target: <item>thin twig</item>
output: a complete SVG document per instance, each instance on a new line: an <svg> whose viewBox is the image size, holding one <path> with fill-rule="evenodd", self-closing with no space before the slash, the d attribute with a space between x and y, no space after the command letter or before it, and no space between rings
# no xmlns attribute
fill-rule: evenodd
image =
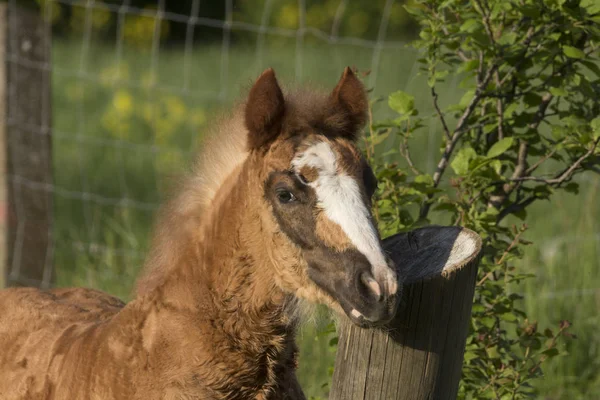
<svg viewBox="0 0 600 400"><path fill-rule="evenodd" d="M504 122L504 115L503 117L504 109L503 98L498 98L496 101L496 109L498 117L498 140L502 140L504 137L504 128L503 130ZM495 75L496 88L500 88L500 83L499 72L496 70Z"/></svg>
<svg viewBox="0 0 600 400"><path fill-rule="evenodd" d="M421 172L416 167L413 162L410 153L408 141L409 138L408 135L404 135L403 139L400 145L400 151L401 155L405 158L409 167L415 175L421 175Z"/></svg>
<svg viewBox="0 0 600 400"><path fill-rule="evenodd" d="M465 53L460 49L458 49L457 52L458 56L462 59L461 60L465 62L473 60L471 58L467 57ZM450 36L450 34L446 26L442 24L441 28L443 32L446 36Z"/></svg>
<svg viewBox="0 0 600 400"><path fill-rule="evenodd" d="M517 233L508 247L503 253L501 257L498 261L495 262L496 265L501 265L506 257L509 253L517 244L521 235L526 231L522 230ZM477 284L477 286L481 286L485 281L491 277L494 271L489 271Z"/></svg>
<svg viewBox="0 0 600 400"><path fill-rule="evenodd" d="M448 164L449 159L458 141L466 130L464 130L467 121L476 107L482 96L483 88L485 88L489 82L498 64L493 64L486 74L486 76L476 89L474 96L458 121L455 129L451 137L451 140L447 143L444 151L433 177L434 183L434 187L438 186L442 176Z"/></svg>
<svg viewBox="0 0 600 400"><path fill-rule="evenodd" d="M489 16L484 9L483 6L479 0L475 0L474 3L478 6L480 14L481 15L484 22L484 26L490 40L494 49L497 47L494 35L491 26Z"/></svg>
<svg viewBox="0 0 600 400"><path fill-rule="evenodd" d="M600 140L600 137L593 142L593 144L590 149L580 157L569 167L565 170L556 175L555 177L550 179L541 177L529 176L517 177L508 179L511 181L517 182L526 181L533 181L545 183L551 185L558 185L570 179L575 171L589 156L593 154Z"/></svg>
<svg viewBox="0 0 600 400"><path fill-rule="evenodd" d="M499 87L503 85L506 81L512 74L515 71L527 60L531 59L531 55L527 56L528 50L529 52L529 47L534 36L545 30L541 29L536 32L533 27L530 27L523 42L525 48L519 62L518 62L508 70L503 79L499 82ZM534 52L541 48L542 43L539 43L534 50Z"/></svg>
<svg viewBox="0 0 600 400"><path fill-rule="evenodd" d="M519 183L526 181L531 181L543 183L554 187L558 187L571 179L576 170L580 167L583 162L593 154L600 141L600 137L594 141L594 142L590 149L580 157L570 166L560 173L556 174L554 178L549 178L529 176L524 176L513 178L509 178L510 181ZM512 214L522 210L539 198L536 194L534 194L521 201L516 201L499 212L496 223L498 223L509 214ZM489 185L491 186L500 182L495 182Z"/></svg>
<svg viewBox="0 0 600 400"><path fill-rule="evenodd" d="M466 122L473 112L481 98L485 88L489 83L495 71L498 67L498 63L494 63L487 71L484 78L478 83L473 97L465 110L459 119L450 140L446 144L444 151L433 176L433 187L437 187L439 185L442 176L448 165L451 156L458 142L466 130L465 129ZM420 210L419 217L422 219L426 218L430 209L432 196L430 193L427 199L422 205Z"/></svg>
<svg viewBox="0 0 600 400"><path fill-rule="evenodd" d="M436 91L435 92L435 87L431 87L431 93L433 100L433 104L439 119L443 127L444 133L448 141L451 140L451 135L444 116L442 112L439 107L438 100L438 95Z"/></svg>
<svg viewBox="0 0 600 400"><path fill-rule="evenodd" d="M556 147L553 149L547 154L541 158L529 168L527 170L525 174L529 175L534 172L537 168L556 153L558 149L558 147Z"/></svg>
<svg viewBox="0 0 600 400"><path fill-rule="evenodd" d="M364 144L366 144L365 149L366 147L367 157L370 161L371 160L374 154L374 147L373 140L375 136L375 133L373 129L373 120L372 105L369 105L368 109L369 131L369 140Z"/></svg>
<svg viewBox="0 0 600 400"><path fill-rule="evenodd" d="M477 87L473 98L460 118L457 123L453 136L452 140L457 140L462 133L465 126L467 120L471 115L473 111L477 105L482 96L486 86L488 85L491 78L498 67L498 63L494 63L489 69L486 74L484 78Z"/></svg>
<svg viewBox="0 0 600 400"><path fill-rule="evenodd" d="M529 143L522 139L519 142L519 148L517 158L517 163L514 171L512 176L516 178L517 177L523 176L523 175L527 169L527 159L529 147Z"/></svg>
<svg viewBox="0 0 600 400"><path fill-rule="evenodd" d="M516 166L511 176L508 180L509 182L504 185L491 196L489 201L490 205L499 208L510 195L519 185L519 179L526 175L526 171L528 170L527 163L529 145L527 141L521 139L519 142L519 147ZM534 130L538 128L541 123L546 117L546 112L553 97L550 93L546 93L543 97L533 118L533 121L528 125L529 129Z"/></svg>
<svg viewBox="0 0 600 400"><path fill-rule="evenodd" d="M513 203L501 211L496 219L496 224L497 224L508 215L519 212L527 207L536 200L538 199L538 196L534 194L519 202L519 201Z"/></svg>

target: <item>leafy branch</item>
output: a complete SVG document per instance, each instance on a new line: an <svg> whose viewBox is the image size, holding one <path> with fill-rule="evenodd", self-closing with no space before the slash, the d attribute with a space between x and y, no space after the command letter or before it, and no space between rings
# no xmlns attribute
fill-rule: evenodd
<svg viewBox="0 0 600 400"><path fill-rule="evenodd" d="M440 123L440 154L434 171L428 173L410 153L410 141L429 121L416 110L413 96L399 90L388 97L388 106L398 114L394 120L371 121L367 152L380 184L374 207L383 235L414 228L434 218L449 219L478 231L484 239L485 247L480 267L459 398L521 399L535 394L530 382L540 377L545 363L559 354L570 324L562 322L555 333L549 328L540 333L520 306L520 298L511 288L532 276L518 272L515 262L524 252L526 227L504 226L509 214L526 221L528 208L538 200L550 198L557 190L577 191L576 175L588 171L600 172L600 83L600 69L598 55L600 8L588 0L557 1L517 0L476 0L472 2L433 0L419 0L415 6L406 7L421 25L420 39L413 44L421 50L421 70L426 72L432 109L431 120ZM460 101L443 106L440 98L448 75L459 77L465 93ZM376 148L387 143L390 135L396 135L400 144L395 153L404 164L378 159ZM452 194L441 188L448 183L455 190Z"/></svg>

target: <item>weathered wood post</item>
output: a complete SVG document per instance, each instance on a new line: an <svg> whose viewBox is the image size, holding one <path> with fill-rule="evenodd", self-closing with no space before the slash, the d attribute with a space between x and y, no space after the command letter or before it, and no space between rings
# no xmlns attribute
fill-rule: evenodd
<svg viewBox="0 0 600 400"><path fill-rule="evenodd" d="M404 290L400 309L394 320L383 329L362 329L345 320L338 326L339 340L330 400L390 400L455 399L457 393L474 290L481 243L481 238L472 231L458 227L427 227L407 233L395 235L383 241L384 247L394 260L404 278Z"/></svg>
<svg viewBox="0 0 600 400"><path fill-rule="evenodd" d="M6 31L7 29L5 21L7 21L6 12L6 3L0 3L0 290L6 286L7 266L7 226L6 215L7 199L6 138L6 105L4 102L6 98L6 62L5 58L6 50Z"/></svg>
<svg viewBox="0 0 600 400"><path fill-rule="evenodd" d="M0 226L3 230L2 236L4 253L0 253L2 257L2 274L6 285L51 286L53 261L52 226L53 204L51 146L51 91L50 60L51 34L49 24L44 21L39 11L23 7L14 2L0 4L0 72L4 72L0 89L2 111L0 115L0 141L2 160L0 202Z"/></svg>

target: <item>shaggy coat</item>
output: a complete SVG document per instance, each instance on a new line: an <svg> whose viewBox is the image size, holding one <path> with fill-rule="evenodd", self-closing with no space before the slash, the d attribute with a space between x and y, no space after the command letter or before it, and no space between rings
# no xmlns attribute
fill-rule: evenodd
<svg viewBox="0 0 600 400"><path fill-rule="evenodd" d="M383 321L393 314L398 286L394 270L373 240L378 239L367 212L375 181L371 171L353 143L365 119L367 104L363 86L348 68L332 93L325 95L312 92L283 94L271 69L264 72L252 88L246 103L218 125L189 178L160 214L150 254L132 301L127 304L107 294L91 289L59 289L44 291L31 288L12 288L0 292L0 400L94 399L105 400L129 399L305 399L295 375L297 352L294 337L297 321L298 298L325 303L359 323ZM355 220L335 223L336 213L327 213L322 179L337 179L338 173L356 194L347 204L365 214L360 230L353 228ZM335 163L325 164L333 156Z"/></svg>

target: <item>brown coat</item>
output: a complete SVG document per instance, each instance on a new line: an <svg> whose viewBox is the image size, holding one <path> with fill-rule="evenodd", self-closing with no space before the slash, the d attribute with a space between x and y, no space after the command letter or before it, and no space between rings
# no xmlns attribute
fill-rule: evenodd
<svg viewBox="0 0 600 400"><path fill-rule="evenodd" d="M162 274L159 285L140 289L140 294L128 304L101 292L87 289L60 289L47 292L27 288L11 289L0 292L0 400L31 399L304 399L295 376L294 322L285 308L293 302L258 265L256 249L266 245L260 235L242 237L244 229L256 230L260 207L253 213L235 200L255 197L246 192L259 186L248 182L233 187L234 196L230 196L219 206L214 218L222 222L216 228L208 223L202 235L195 228L195 216L177 214L172 207L162 222L168 224L159 233L178 227L176 261L167 273L155 269L152 274ZM173 202L180 207L181 198Z"/></svg>

